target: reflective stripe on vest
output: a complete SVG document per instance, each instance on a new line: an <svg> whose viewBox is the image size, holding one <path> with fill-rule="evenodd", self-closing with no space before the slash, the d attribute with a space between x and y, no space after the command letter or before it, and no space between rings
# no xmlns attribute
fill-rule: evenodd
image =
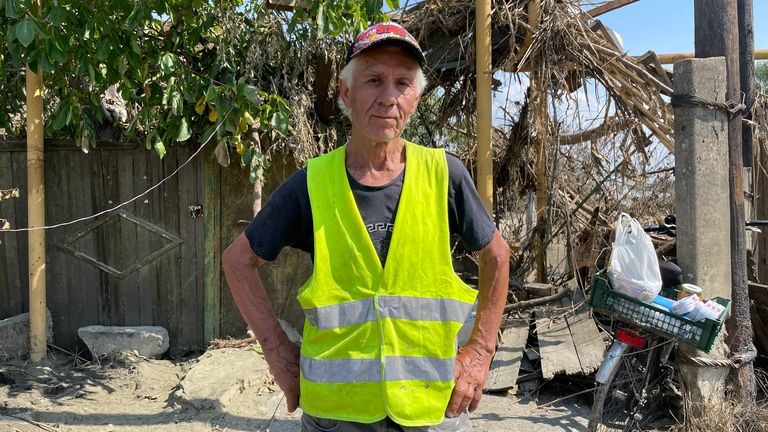
<svg viewBox="0 0 768 432"><path fill-rule="evenodd" d="M378 296L380 318L419 320L424 321L459 322L464 323L470 315L474 305L447 298L431 298L400 296ZM373 298L341 303L334 305L308 309L303 309L307 320L320 330L326 330L359 324L365 322L373 321L377 319Z"/></svg>
<svg viewBox="0 0 768 432"><path fill-rule="evenodd" d="M300 361L303 377L310 381L318 383L339 383L414 380L449 381L454 378L455 358L445 359L423 357L387 356L384 360L384 378L381 377L381 367L379 359L342 359L322 360L302 356Z"/></svg>
<svg viewBox="0 0 768 432"><path fill-rule="evenodd" d="M312 160L307 167L307 185L312 210L314 237L314 264L312 276L299 291L297 297L306 315L301 352L301 406L305 413L318 417L365 423L371 423L388 417L403 426L427 426L441 423L453 388L457 335L462 325L471 326L472 312L477 292L462 282L453 271L448 216L448 168L444 150L423 148L406 142L406 168L385 269L382 265L354 200L345 168L345 146Z"/></svg>

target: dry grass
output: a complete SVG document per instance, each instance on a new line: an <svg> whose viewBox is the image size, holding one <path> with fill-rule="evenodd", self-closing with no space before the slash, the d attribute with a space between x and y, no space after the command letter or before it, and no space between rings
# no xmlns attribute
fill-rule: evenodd
<svg viewBox="0 0 768 432"><path fill-rule="evenodd" d="M753 404L738 403L732 400L726 400L719 404L713 404L706 406L698 416L684 414L684 418L680 424L670 429L671 432L768 432L768 371L755 367L755 373L757 392L757 402ZM693 413L695 408L690 403L686 402L685 407L685 413Z"/></svg>
<svg viewBox="0 0 768 432"><path fill-rule="evenodd" d="M768 404L763 403L752 405L738 404L728 401L716 406L708 406L700 416L687 416L681 424L672 428L669 432L763 432L768 431Z"/></svg>

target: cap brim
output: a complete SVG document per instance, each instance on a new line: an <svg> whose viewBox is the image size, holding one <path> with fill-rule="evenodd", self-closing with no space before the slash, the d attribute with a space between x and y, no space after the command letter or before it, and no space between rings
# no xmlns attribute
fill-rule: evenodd
<svg viewBox="0 0 768 432"><path fill-rule="evenodd" d="M371 44L363 49L356 52L347 59L347 62L373 47L387 45L396 46L404 49L415 58L418 63L422 68L426 68L426 59L422 51L407 41L396 39L384 39Z"/></svg>

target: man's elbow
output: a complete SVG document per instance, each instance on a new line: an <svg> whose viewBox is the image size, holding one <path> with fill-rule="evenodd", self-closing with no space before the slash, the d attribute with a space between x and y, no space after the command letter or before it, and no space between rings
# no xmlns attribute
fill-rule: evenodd
<svg viewBox="0 0 768 432"><path fill-rule="evenodd" d="M481 252L479 258L487 265L500 266L508 264L510 255L510 249L498 230L496 230L491 241Z"/></svg>
<svg viewBox="0 0 768 432"><path fill-rule="evenodd" d="M250 247L250 245L246 237L241 234L226 248L222 254L221 262L225 272L229 269L237 267L257 267L260 261Z"/></svg>

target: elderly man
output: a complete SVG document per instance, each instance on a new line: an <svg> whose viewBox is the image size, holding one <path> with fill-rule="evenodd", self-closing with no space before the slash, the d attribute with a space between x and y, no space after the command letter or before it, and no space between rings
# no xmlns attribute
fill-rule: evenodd
<svg viewBox="0 0 768 432"><path fill-rule="evenodd" d="M372 26L355 38L339 80L339 104L352 123L348 144L310 161L306 169L297 171L271 195L263 210L223 254L224 272L238 307L260 343L275 380L285 393L289 412L301 407L303 431L471 431L467 413L477 408L492 357L507 291L509 250L483 206L463 164L443 150L422 147L400 138L405 125L416 109L426 82L423 71L426 60L415 39L398 24L387 23ZM301 351L289 341L276 319L255 269L265 261L274 260L284 245L298 248L313 254L313 274L297 294L306 316ZM480 270L478 291L466 286L452 270L450 234L459 234L469 250L478 251ZM469 340L457 350L459 329L470 320L475 303L477 309Z"/></svg>

